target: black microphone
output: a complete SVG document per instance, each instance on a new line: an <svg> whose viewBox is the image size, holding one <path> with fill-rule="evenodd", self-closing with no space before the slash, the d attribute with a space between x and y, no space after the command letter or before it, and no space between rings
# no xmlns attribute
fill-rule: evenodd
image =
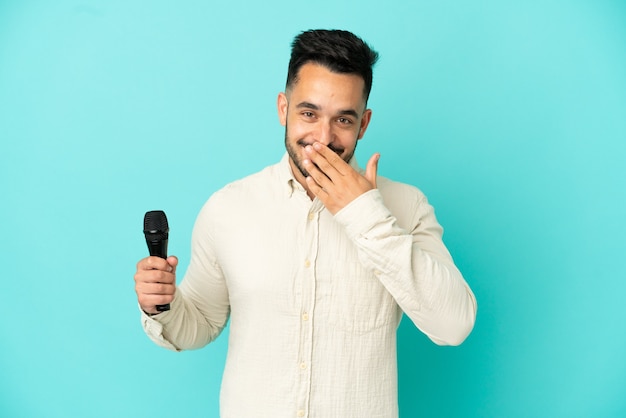
<svg viewBox="0 0 626 418"><path fill-rule="evenodd" d="M167 218L164 212L159 210L146 212L144 219L144 233L150 256L156 256L164 259L167 258L167 252L169 228ZM157 311L162 312L170 310L170 304L156 306Z"/></svg>

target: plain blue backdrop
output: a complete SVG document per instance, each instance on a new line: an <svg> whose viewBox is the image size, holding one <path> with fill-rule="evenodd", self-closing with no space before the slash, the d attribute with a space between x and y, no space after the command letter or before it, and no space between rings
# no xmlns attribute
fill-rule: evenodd
<svg viewBox="0 0 626 418"><path fill-rule="evenodd" d="M479 311L475 331L461 347L437 347L404 320L399 329L400 417L626 417L626 244L626 4L620 0L524 1L388 1L247 2L103 0L0 1L0 295L3 315L0 324L0 417L218 417L219 388L226 350L226 336L200 351L175 353L154 346L141 331L133 286L134 264L148 253L141 229L144 212L165 209L170 221L170 253L180 256L182 274L188 262L191 227L203 202L221 186L275 162L283 155L283 129L278 122L274 101L284 85L291 38L304 29L340 28L354 31L381 52L371 97L372 123L356 154L363 165L374 151L381 152L379 174L416 185L426 193L446 231L444 239L478 299Z"/></svg>

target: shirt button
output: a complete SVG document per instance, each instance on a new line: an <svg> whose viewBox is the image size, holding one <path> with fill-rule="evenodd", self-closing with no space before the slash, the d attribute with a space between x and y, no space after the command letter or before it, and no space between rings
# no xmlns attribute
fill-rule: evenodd
<svg viewBox="0 0 626 418"><path fill-rule="evenodd" d="M301 362L303 363L300 363L300 368L303 370L307 368L307 366L305 362Z"/></svg>
<svg viewBox="0 0 626 418"><path fill-rule="evenodd" d="M307 259L304 264L305 267L308 268L309 268L311 264L309 260Z"/></svg>
<svg viewBox="0 0 626 418"><path fill-rule="evenodd" d="M308 220L312 221L313 219L314 221L315 216L316 215L312 212L311 211L308 215Z"/></svg>
<svg viewBox="0 0 626 418"><path fill-rule="evenodd" d="M304 321L308 321L309 320L309 316L308 313L304 313L302 316L302 320Z"/></svg>
<svg viewBox="0 0 626 418"><path fill-rule="evenodd" d="M304 410L298 410L297 412L297 416L300 417L304 417L305 413Z"/></svg>

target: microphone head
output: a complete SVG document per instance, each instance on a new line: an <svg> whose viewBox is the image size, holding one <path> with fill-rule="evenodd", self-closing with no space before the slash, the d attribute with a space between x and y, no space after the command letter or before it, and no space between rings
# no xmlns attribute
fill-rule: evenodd
<svg viewBox="0 0 626 418"><path fill-rule="evenodd" d="M147 234L154 235L154 234L167 236L169 229L167 218L164 212L160 210L156 211L150 211L145 213L144 220L144 234L149 235Z"/></svg>

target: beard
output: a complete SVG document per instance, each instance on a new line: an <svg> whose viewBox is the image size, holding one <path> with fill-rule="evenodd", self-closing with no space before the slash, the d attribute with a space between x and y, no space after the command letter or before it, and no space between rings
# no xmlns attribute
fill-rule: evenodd
<svg viewBox="0 0 626 418"><path fill-rule="evenodd" d="M301 155L299 151L308 145L312 145L314 142L308 142L302 138L295 141L296 146L289 139L288 125L285 128L285 145L288 155L304 178L309 177L309 174L303 166ZM344 148L336 147L331 144L328 145L329 150L330 149L342 158L347 164L351 160L354 155L358 141L355 141L354 147L351 151L347 152L345 156L340 156L345 150ZM301 146L301 149L297 148Z"/></svg>

